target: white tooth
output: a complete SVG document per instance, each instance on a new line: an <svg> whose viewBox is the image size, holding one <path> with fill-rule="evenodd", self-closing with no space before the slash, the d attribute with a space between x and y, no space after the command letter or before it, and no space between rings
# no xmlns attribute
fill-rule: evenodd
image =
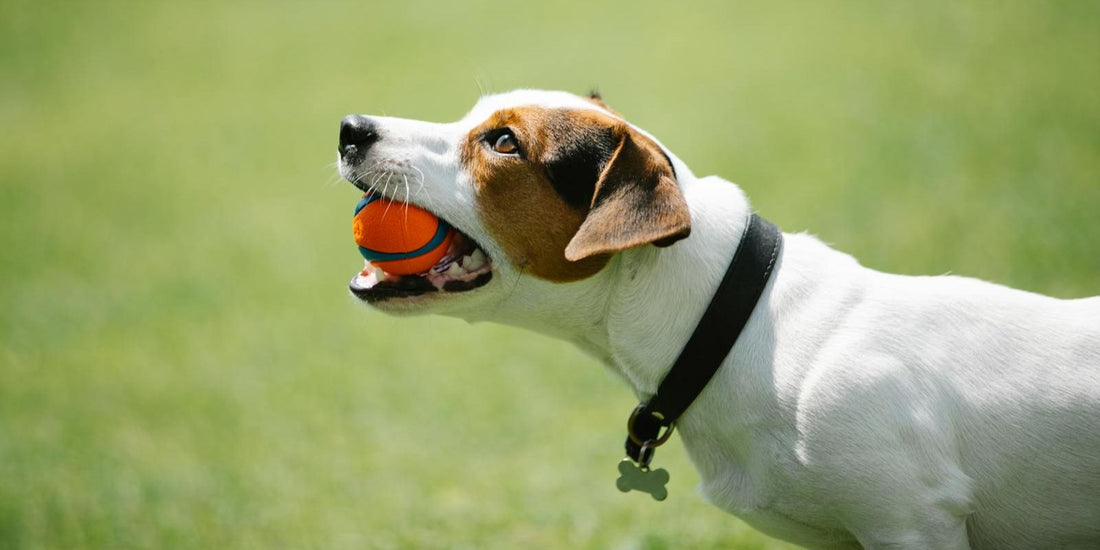
<svg viewBox="0 0 1100 550"><path fill-rule="evenodd" d="M385 279L386 275L384 271L380 268L375 266L374 269L374 273L376 280L381 281Z"/></svg>
<svg viewBox="0 0 1100 550"><path fill-rule="evenodd" d="M461 260L461 264L463 268L469 270L471 269L470 265L473 261L471 256L463 256Z"/></svg>
<svg viewBox="0 0 1100 550"><path fill-rule="evenodd" d="M478 269L486 263L487 259L482 250L476 249L469 257L468 265L464 257L464 267L471 271Z"/></svg>
<svg viewBox="0 0 1100 550"><path fill-rule="evenodd" d="M448 269L447 268L446 274L451 277L457 277L464 273L465 271L459 263L452 263Z"/></svg>
<svg viewBox="0 0 1100 550"><path fill-rule="evenodd" d="M374 272L365 271L358 274L355 281L355 285L359 288L369 288L374 286L378 281L374 275Z"/></svg>

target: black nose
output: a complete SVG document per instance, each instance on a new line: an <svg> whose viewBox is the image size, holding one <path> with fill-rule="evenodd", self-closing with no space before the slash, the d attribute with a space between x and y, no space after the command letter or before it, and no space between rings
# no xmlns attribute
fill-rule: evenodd
<svg viewBox="0 0 1100 550"><path fill-rule="evenodd" d="M364 152L380 138L375 123L370 118L359 115L349 115L341 121L338 152L343 158L359 152Z"/></svg>

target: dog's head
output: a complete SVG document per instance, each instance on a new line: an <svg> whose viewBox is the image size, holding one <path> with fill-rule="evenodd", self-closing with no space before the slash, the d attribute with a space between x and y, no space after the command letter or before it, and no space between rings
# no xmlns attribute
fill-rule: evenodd
<svg viewBox="0 0 1100 550"><path fill-rule="evenodd" d="M657 143L627 123L597 97L583 98L568 93L522 90L483 98L458 122L441 124L394 118L353 115L345 118L340 128L340 173L359 188L428 209L462 233L442 260L425 274L396 276L368 266L350 282L353 295L386 311L443 311L514 292L517 279L527 277L562 285L577 285L602 271L615 253L647 245L667 246L689 234L691 220L670 159Z"/></svg>

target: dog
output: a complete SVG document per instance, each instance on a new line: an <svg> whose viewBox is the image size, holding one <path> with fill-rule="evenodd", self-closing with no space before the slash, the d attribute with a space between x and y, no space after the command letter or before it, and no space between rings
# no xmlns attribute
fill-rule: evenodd
<svg viewBox="0 0 1100 550"><path fill-rule="evenodd" d="M1035 548L1100 548L1100 297L1065 301L959 276L914 277L877 272L806 234L785 234L772 274L743 331L710 382L677 422L682 442L699 473L703 498L769 535L811 548L988 549ZM567 340L617 372L641 399L652 396L702 316L749 222L750 204L738 186L715 176L700 177L652 136L628 122L599 98L549 91L519 90L482 98L460 121L442 124L396 118L353 115L342 120L339 151L340 175L361 189L426 208L458 230L446 256L424 275L394 275L367 265L349 284L354 297L393 315L431 313L516 325Z"/></svg>

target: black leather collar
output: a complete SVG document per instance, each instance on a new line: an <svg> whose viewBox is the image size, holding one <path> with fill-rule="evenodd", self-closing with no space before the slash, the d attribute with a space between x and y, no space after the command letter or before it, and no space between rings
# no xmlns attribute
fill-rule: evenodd
<svg viewBox="0 0 1100 550"><path fill-rule="evenodd" d="M782 234L776 226L753 213L750 221L719 287L686 345L650 400L637 406L628 422L627 455L643 468L648 468L655 448L666 441L671 434L675 422L700 394L726 358L748 321L769 280L782 243Z"/></svg>

